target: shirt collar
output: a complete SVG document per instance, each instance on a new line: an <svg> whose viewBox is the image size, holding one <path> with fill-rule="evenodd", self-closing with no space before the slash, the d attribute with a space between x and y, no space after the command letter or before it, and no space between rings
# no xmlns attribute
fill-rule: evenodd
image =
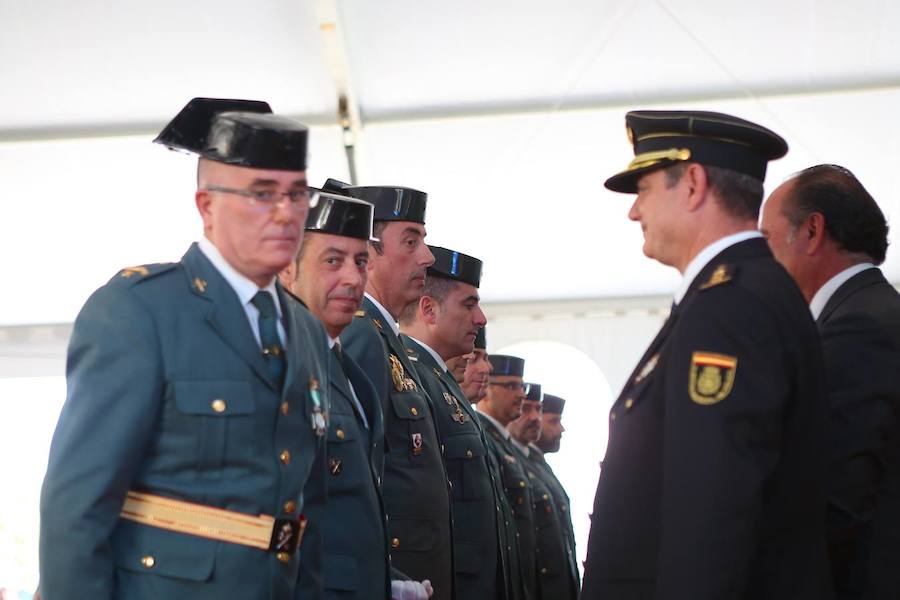
<svg viewBox="0 0 900 600"><path fill-rule="evenodd" d="M336 345L340 346L340 342L339 337L337 338L332 338L328 335L328 340L329 350L333 349Z"/></svg>
<svg viewBox="0 0 900 600"><path fill-rule="evenodd" d="M447 366L445 362L437 353L437 352L428 345L420 340L412 336L407 336L414 341L424 348L432 357L441 369L445 372L448 370Z"/></svg>
<svg viewBox="0 0 900 600"><path fill-rule="evenodd" d="M680 286L676 291L674 295L674 301L676 305L681 302L696 277L703 269L714 257L727 248L740 242L750 239L763 237L758 231L752 230L747 230L726 236L717 240L700 251L688 264L683 273L683 278Z"/></svg>
<svg viewBox="0 0 900 600"><path fill-rule="evenodd" d="M382 315L391 328L395 335L399 337L400 331L399 327L392 315L388 312L386 308L367 292L363 295L372 302Z"/></svg>
<svg viewBox="0 0 900 600"><path fill-rule="evenodd" d="M510 439L510 434L508 430L493 417L485 413L476 407L476 410L483 416L498 430L505 439Z"/></svg>
<svg viewBox="0 0 900 600"><path fill-rule="evenodd" d="M818 319L828 302L836 291L847 281L858 273L871 268L875 268L875 265L867 262L854 265L846 269L835 275L830 279L816 292L811 301L809 306L814 320Z"/></svg>
<svg viewBox="0 0 900 600"><path fill-rule="evenodd" d="M279 319L283 316L276 286L276 277L273 277L268 285L261 288L254 282L239 272L224 258L219 250L209 239L203 236L198 243L200 249L226 281L234 290L243 306L247 305L258 291L268 291L272 295Z"/></svg>
<svg viewBox="0 0 900 600"><path fill-rule="evenodd" d="M522 451L525 456L528 457L530 453L530 449L528 446L524 445L517 441L514 437L510 436L510 441L521 451Z"/></svg>

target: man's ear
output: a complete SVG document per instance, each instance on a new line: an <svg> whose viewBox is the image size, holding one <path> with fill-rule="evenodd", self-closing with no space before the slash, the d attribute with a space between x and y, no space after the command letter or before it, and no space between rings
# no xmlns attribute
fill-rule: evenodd
<svg viewBox="0 0 900 600"><path fill-rule="evenodd" d="M439 307L437 301L433 298L424 294L419 300L419 311L425 324L434 325L437 319Z"/></svg>
<svg viewBox="0 0 900 600"><path fill-rule="evenodd" d="M809 215L799 229L798 234L806 243L805 253L808 255L815 255L823 246L827 238L827 233L824 215L815 211Z"/></svg>
<svg viewBox="0 0 900 600"><path fill-rule="evenodd" d="M203 221L204 227L204 231L209 231L212 225L212 209L213 199L210 193L204 189L197 189L195 193L195 205Z"/></svg>
<svg viewBox="0 0 900 600"><path fill-rule="evenodd" d="M702 165L695 163L691 163L687 167L683 175L680 184L687 186L687 209L692 212L697 210L702 206L706 199L708 186L708 181L706 169Z"/></svg>

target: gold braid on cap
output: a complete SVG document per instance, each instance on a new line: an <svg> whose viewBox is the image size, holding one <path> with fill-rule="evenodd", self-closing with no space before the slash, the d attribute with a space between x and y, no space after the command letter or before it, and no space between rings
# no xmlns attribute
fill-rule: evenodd
<svg viewBox="0 0 900 600"><path fill-rule="evenodd" d="M672 148L672 149L653 151L637 154L627 167L625 171L631 171L644 168L658 163L664 160L677 161L686 161L690 159L691 155L691 150L684 148Z"/></svg>

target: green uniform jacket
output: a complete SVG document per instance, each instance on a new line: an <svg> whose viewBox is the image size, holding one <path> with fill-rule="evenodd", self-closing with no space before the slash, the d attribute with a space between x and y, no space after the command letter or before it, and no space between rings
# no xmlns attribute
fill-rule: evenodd
<svg viewBox="0 0 900 600"><path fill-rule="evenodd" d="M366 297L361 314L340 334L344 350L355 360L371 380L380 396L383 413L386 444L385 467L382 490L388 522L388 531L392 566L414 580L430 579L434 589L433 600L448 600L453 598L453 560L449 488L433 416L432 404L407 356L406 351L378 308Z"/></svg>
<svg viewBox="0 0 900 600"><path fill-rule="evenodd" d="M390 596L389 562L384 509L381 491L384 463L384 431L381 407L373 385L353 359L345 351L342 365L335 354L330 352L330 417L327 441L327 489L315 489L313 493L327 495L324 520L327 534L325 538L324 583L326 599L334 600L384 600ZM312 582L301 578L297 599L301 600ZM367 428L353 399L354 391L364 412ZM307 485L306 495L309 500L311 489Z"/></svg>
<svg viewBox="0 0 900 600"><path fill-rule="evenodd" d="M500 469L503 487L515 521L515 537L517 541L521 588L514 591L515 597L521 597L533 600L537 598L538 588L537 581L535 524L533 487L530 482L522 462L517 456L518 452L514 447L511 440L501 434L497 427L482 414L477 414Z"/></svg>
<svg viewBox="0 0 900 600"><path fill-rule="evenodd" d="M539 450L529 446L529 454L524 459L528 476L535 489L535 507L537 546L537 564L540 593L539 597L543 599L576 600L579 589L579 581L574 552L574 538L569 512L569 502L568 497Z"/></svg>
<svg viewBox="0 0 900 600"><path fill-rule="evenodd" d="M324 479L325 437L315 434L310 416L317 401L327 413L327 341L320 323L278 287L286 334L287 371L281 392L271 379L246 315L235 292L194 244L179 263L127 268L89 298L75 322L67 357L67 397L54 435L41 496L40 568L42 596L51 600L92 598L293 599L303 552L311 557L305 566L311 576L321 578L322 524L312 520L300 549L284 564L271 552L152 527L118 518L127 490L147 492L248 514L292 518L319 510L312 500L304 506L303 490L310 480ZM321 585L307 597L321 598Z"/></svg>
<svg viewBox="0 0 900 600"><path fill-rule="evenodd" d="M499 599L505 597L506 587L504 566L506 558L499 550L498 520L503 518L499 502L498 492L489 466L488 451L479 422L468 400L451 374L447 372L421 344L406 335L401 335L402 342L417 360L414 366L426 390L434 403L434 412L446 467L451 485L456 594L459 599Z"/></svg>

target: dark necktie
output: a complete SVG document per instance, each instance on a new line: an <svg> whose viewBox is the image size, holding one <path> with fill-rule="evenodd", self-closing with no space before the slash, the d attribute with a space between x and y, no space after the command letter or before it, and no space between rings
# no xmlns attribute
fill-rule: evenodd
<svg viewBox="0 0 900 600"><path fill-rule="evenodd" d="M285 357L277 330L277 313L272 295L266 291L260 291L250 300L259 311L258 324L262 351L269 374L278 387L282 386L285 369Z"/></svg>

